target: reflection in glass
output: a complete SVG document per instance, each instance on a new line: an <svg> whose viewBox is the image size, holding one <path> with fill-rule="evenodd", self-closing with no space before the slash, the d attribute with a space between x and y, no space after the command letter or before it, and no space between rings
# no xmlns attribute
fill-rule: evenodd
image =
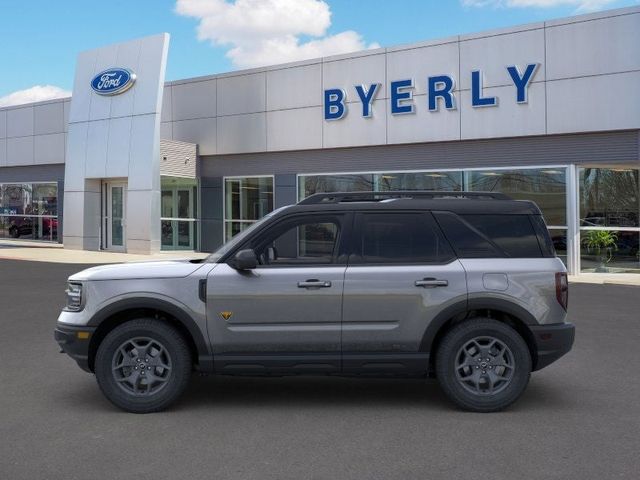
<svg viewBox="0 0 640 480"><path fill-rule="evenodd" d="M603 226L636 227L640 226L639 222L640 212L640 199L639 170L635 169L589 168L579 168L580 210L580 226Z"/></svg>
<svg viewBox="0 0 640 480"><path fill-rule="evenodd" d="M273 178L269 177L244 177L244 178L225 179L225 207L226 205L225 218L228 220L257 220L273 210Z"/></svg>
<svg viewBox="0 0 640 480"><path fill-rule="evenodd" d="M0 238L9 238L33 240L58 241L57 230L58 225L57 212L57 183L35 183L33 184L0 184Z"/></svg>
<svg viewBox="0 0 640 480"><path fill-rule="evenodd" d="M378 191L407 190L449 191L462 191L462 172L413 172L411 173L387 173L374 175L374 189Z"/></svg>
<svg viewBox="0 0 640 480"><path fill-rule="evenodd" d="M57 184L34 184L32 187L32 209L34 214L43 215L57 215Z"/></svg>
<svg viewBox="0 0 640 480"><path fill-rule="evenodd" d="M241 178L225 178L225 242L236 234L273 210L273 177L243 177Z"/></svg>
<svg viewBox="0 0 640 480"><path fill-rule="evenodd" d="M124 187L111 187L111 244L115 246L123 246L124 242L123 235L124 231L123 222L123 193Z"/></svg>
<svg viewBox="0 0 640 480"><path fill-rule="evenodd" d="M336 192L374 191L374 174L345 174L343 175L321 175L299 176L299 201L315 193Z"/></svg>
<svg viewBox="0 0 640 480"><path fill-rule="evenodd" d="M196 248L197 234L197 179L163 176L161 180L161 245L163 250L192 250Z"/></svg>
<svg viewBox="0 0 640 480"><path fill-rule="evenodd" d="M332 256L338 230L336 223L327 223L312 223L303 225L298 228L298 257L324 257L329 258Z"/></svg>
<svg viewBox="0 0 640 480"><path fill-rule="evenodd" d="M174 201L173 196L173 190L162 190L161 195L161 217L166 217L170 218L174 217L173 210L173 205Z"/></svg>
<svg viewBox="0 0 640 480"><path fill-rule="evenodd" d="M499 192L504 193L515 199L528 200L534 201L540 208L547 224L555 226L566 226L566 171L563 167L542 169L493 170L471 171L466 171L466 188L470 191L476 191Z"/></svg>
<svg viewBox="0 0 640 480"><path fill-rule="evenodd" d="M409 190L415 190L458 191L462 190L462 172L410 172L404 173L358 174L299 176L299 200L316 193L337 192L374 191Z"/></svg>
<svg viewBox="0 0 640 480"><path fill-rule="evenodd" d="M563 229L549 229L549 233L557 256L561 259L566 267L567 261L567 230Z"/></svg>
<svg viewBox="0 0 640 480"><path fill-rule="evenodd" d="M225 242L230 240L232 238L237 234L244 230L253 224L255 222L249 222L225 221Z"/></svg>
<svg viewBox="0 0 640 480"><path fill-rule="evenodd" d="M170 220L161 220L161 247L172 247L174 242L173 241L173 222Z"/></svg>
<svg viewBox="0 0 640 480"><path fill-rule="evenodd" d="M639 254L640 232L605 230L584 230L580 231L581 255L581 272L622 273L640 273L640 259Z"/></svg>

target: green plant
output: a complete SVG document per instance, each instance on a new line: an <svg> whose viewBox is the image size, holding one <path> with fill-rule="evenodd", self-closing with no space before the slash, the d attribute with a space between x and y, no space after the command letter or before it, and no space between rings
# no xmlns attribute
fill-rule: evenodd
<svg viewBox="0 0 640 480"><path fill-rule="evenodd" d="M586 233L585 245L590 250L595 250L595 253L601 257L602 264L609 263L612 257L612 252L617 249L617 233L606 230L591 230Z"/></svg>

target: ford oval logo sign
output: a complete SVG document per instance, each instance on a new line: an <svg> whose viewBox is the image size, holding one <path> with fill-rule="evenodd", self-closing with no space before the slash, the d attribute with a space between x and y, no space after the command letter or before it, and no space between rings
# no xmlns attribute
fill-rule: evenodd
<svg viewBox="0 0 640 480"><path fill-rule="evenodd" d="M92 89L97 93L101 95L116 95L124 92L133 86L137 77L131 70L124 68L110 68L99 73L92 79L91 84Z"/></svg>

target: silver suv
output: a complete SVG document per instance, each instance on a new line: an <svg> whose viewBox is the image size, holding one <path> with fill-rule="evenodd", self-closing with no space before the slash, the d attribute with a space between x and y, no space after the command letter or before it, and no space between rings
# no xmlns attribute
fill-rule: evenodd
<svg viewBox="0 0 640 480"><path fill-rule="evenodd" d="M278 209L246 229L205 260L156 262L104 266L87 269L68 278L67 305L58 318L55 337L62 349L86 371L94 372L101 390L110 401L126 411L142 413L158 411L170 405L185 389L192 371L228 375L313 375L436 377L448 397L463 409L484 412L500 410L513 403L525 390L531 372L547 366L572 348L575 327L566 321L568 290L566 269L555 253L539 209L533 202L512 200L502 194L455 192L368 192L315 194L295 205Z"/></svg>

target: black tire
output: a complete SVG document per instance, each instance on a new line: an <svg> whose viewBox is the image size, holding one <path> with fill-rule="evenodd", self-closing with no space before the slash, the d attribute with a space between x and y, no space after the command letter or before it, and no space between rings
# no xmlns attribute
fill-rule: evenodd
<svg viewBox="0 0 640 480"><path fill-rule="evenodd" d="M95 372L98 384L104 395L116 406L126 411L134 413L148 413L157 412L167 408L182 394L188 383L192 369L192 362L189 348L181 333L171 326L159 320L148 318L130 320L117 327L106 336L99 346L95 360ZM139 351L133 348L125 358L123 353L132 343L141 344L143 348ZM147 360L148 364L144 364L144 353L144 345L149 345ZM146 384L150 376L163 380ZM121 365L131 365L114 370L114 364L119 361ZM123 381L133 376L137 379L133 382ZM120 376L120 382L115 378Z"/></svg>
<svg viewBox="0 0 640 480"><path fill-rule="evenodd" d="M19 238L19 236L20 236L18 227L14 226L13 226L9 229L9 233L10 237L15 238Z"/></svg>
<svg viewBox="0 0 640 480"><path fill-rule="evenodd" d="M445 336L440 344L436 353L436 373L439 383L447 396L457 405L466 410L477 412L490 412L502 410L516 401L526 389L530 376L532 366L530 353L527 345L518 332L509 326L496 320L484 318L476 318L467 320L454 326ZM483 359L480 353L474 357L466 352L473 351L474 340L479 340L478 347L486 348L492 345L497 345ZM508 381L496 376L491 377L493 381L489 383L489 374L496 374L501 371ZM501 345L506 353L498 358L493 356ZM500 366L510 363L503 358L510 358L511 368ZM494 384L499 386L493 392ZM498 340L494 344L491 339ZM465 366L471 364L473 358L473 366Z"/></svg>

